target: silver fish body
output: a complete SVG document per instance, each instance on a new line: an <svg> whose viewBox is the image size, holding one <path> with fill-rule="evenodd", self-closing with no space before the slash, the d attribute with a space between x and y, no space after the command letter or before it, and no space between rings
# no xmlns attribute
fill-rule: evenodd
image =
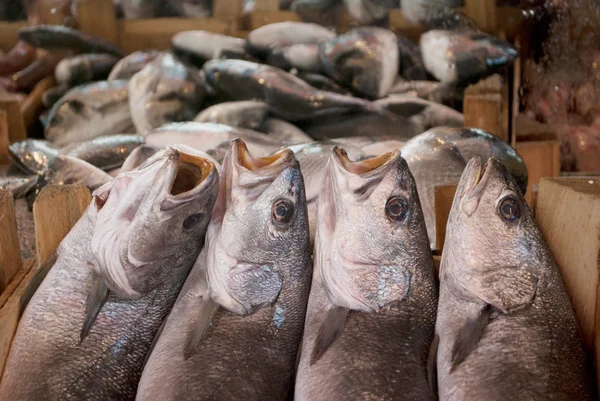
<svg viewBox="0 0 600 401"><path fill-rule="evenodd" d="M123 163L119 171L121 172L125 172L133 170L145 162L145 161L156 153L160 151L160 149L146 144L142 144L133 149L132 151L127 157Z"/></svg>
<svg viewBox="0 0 600 401"><path fill-rule="evenodd" d="M223 35L205 31L197 30L193 31L183 31L173 36L171 40L171 46L175 55L179 58L201 68L204 63L209 60L223 57L230 58L243 58L245 53L245 40L231 36Z"/></svg>
<svg viewBox="0 0 600 401"><path fill-rule="evenodd" d="M34 175L30 176L6 176L0 177L0 189L7 190L11 191L15 199L21 198L28 192L35 187L37 177Z"/></svg>
<svg viewBox="0 0 600 401"><path fill-rule="evenodd" d="M267 134L271 137L279 141L283 144L305 143L313 141L311 137L309 136L296 126L286 121L274 118L267 118L258 130Z"/></svg>
<svg viewBox="0 0 600 401"><path fill-rule="evenodd" d="M75 157L64 155L58 155L52 159L46 168L40 173L37 184L38 192L46 185L58 185L81 184L86 185L90 190L94 190L108 182L112 181L112 177L102 170L86 162Z"/></svg>
<svg viewBox="0 0 600 401"><path fill-rule="evenodd" d="M111 136L100 137L88 142L82 143L76 146L72 147L66 152L60 152L66 155L75 157L103 170L108 171L120 167L132 151L140 145L144 143L143 137L135 135L109 135Z"/></svg>
<svg viewBox="0 0 600 401"><path fill-rule="evenodd" d="M384 20L388 17L389 11L399 6L399 0L343 0L349 13L355 20L361 24L371 24L379 21Z"/></svg>
<svg viewBox="0 0 600 401"><path fill-rule="evenodd" d="M446 25L450 28L458 24L460 17L456 12L457 8L464 5L464 0L401 0L401 4L402 12L406 19L414 24L422 24L427 25L432 28L440 27Z"/></svg>
<svg viewBox="0 0 600 401"><path fill-rule="evenodd" d="M335 33L331 30L316 24L300 22L283 22L269 24L253 30L248 34L246 47L251 52L255 54L262 55L267 54L274 49L297 44L317 44L321 41L330 39L334 37Z"/></svg>
<svg viewBox="0 0 600 401"><path fill-rule="evenodd" d="M277 48L270 52L267 60L269 64L282 69L288 70L295 68L301 71L320 73L321 69L319 54L319 46L316 44L296 44L284 47Z"/></svg>
<svg viewBox="0 0 600 401"><path fill-rule="evenodd" d="M69 57L62 60L57 64L55 71L55 76L56 80L59 85L66 85L71 87L84 84L90 82L103 80L107 79L111 71L120 58L109 54L95 54L83 54Z"/></svg>
<svg viewBox="0 0 600 401"><path fill-rule="evenodd" d="M166 53L154 50L149 50L147 51L138 51L130 54L118 61L112 69L108 77L108 80L128 80L159 56Z"/></svg>
<svg viewBox="0 0 600 401"><path fill-rule="evenodd" d="M255 129L259 128L265 121L269 112L269 108L266 103L258 101L239 101L235 102L226 102L217 104L201 111L193 121L200 122L218 123L237 127Z"/></svg>
<svg viewBox="0 0 600 401"><path fill-rule="evenodd" d="M9 145L8 148L10 157L13 163L26 173L31 174L37 174L41 172L47 167L51 160L59 154L59 149L49 142L44 140L32 139L27 139L27 140L16 142Z"/></svg>

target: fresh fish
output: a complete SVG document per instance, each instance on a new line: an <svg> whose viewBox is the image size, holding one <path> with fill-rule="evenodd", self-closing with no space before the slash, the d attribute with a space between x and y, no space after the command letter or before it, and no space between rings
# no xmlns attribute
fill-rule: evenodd
<svg viewBox="0 0 600 401"><path fill-rule="evenodd" d="M398 139L384 139L375 143L364 146L360 149L369 157L374 157L383 153L384 153L390 149L402 149L402 148L406 142Z"/></svg>
<svg viewBox="0 0 600 401"><path fill-rule="evenodd" d="M391 9L399 8L400 0L344 0L347 9L352 18L361 24L370 24L387 19L387 18Z"/></svg>
<svg viewBox="0 0 600 401"><path fill-rule="evenodd" d="M159 327L171 308L184 281L200 250L217 190L218 183L217 168L207 160L168 149L135 170L121 175L94 193L92 202L83 216L64 239L55 254L42 266L45 270L52 267L24 311L11 347L0 388L0 398L7 400L41 400L72 399L132 400L135 396L144 361ZM39 380L22 380L29 375Z"/></svg>
<svg viewBox="0 0 600 401"><path fill-rule="evenodd" d="M83 85L72 89L53 106L48 117L44 134L47 140L58 146L62 146L77 142L89 141L99 136L128 132L132 132L132 121L128 103L128 82L124 80L104 81Z"/></svg>
<svg viewBox="0 0 600 401"><path fill-rule="evenodd" d="M164 54L153 61L132 77L129 83L129 104L136 129L140 135L145 135L152 130L170 122L185 121L192 120L200 109L204 95L204 83L198 70L193 67L189 67L178 61L170 54Z"/></svg>
<svg viewBox="0 0 600 401"><path fill-rule="evenodd" d="M191 17L195 18L210 17L212 12L212 0L169 0L169 5L174 8L179 16L184 17Z"/></svg>
<svg viewBox="0 0 600 401"><path fill-rule="evenodd" d="M25 68L35 60L37 53L36 48L24 41L20 40L8 53L0 57L0 76L7 76L17 72Z"/></svg>
<svg viewBox="0 0 600 401"><path fill-rule="evenodd" d="M51 160L59 154L59 149L49 142L44 140L32 139L28 139L23 141L15 142L8 146L9 154L11 161L24 172L28 174L39 174L47 167Z"/></svg>
<svg viewBox="0 0 600 401"><path fill-rule="evenodd" d="M42 103L45 107L50 108L62 98L71 88L70 86L66 85L60 85L47 89L42 95Z"/></svg>
<svg viewBox="0 0 600 401"><path fill-rule="evenodd" d="M122 57L123 53L116 46L102 38L84 33L80 31L64 26L52 25L38 25L21 28L18 32L19 39L24 41L36 47L49 50L56 49L71 49L86 53L104 53Z"/></svg>
<svg viewBox="0 0 600 401"><path fill-rule="evenodd" d="M132 150L128 157L125 160L123 164L120 169L120 172L125 172L133 170L145 162L149 158L159 151L161 149L145 144L141 144L141 145Z"/></svg>
<svg viewBox="0 0 600 401"><path fill-rule="evenodd" d="M257 131L267 133L271 137L282 143L304 143L313 141L311 137L310 137L296 126L286 121L274 118L268 118Z"/></svg>
<svg viewBox="0 0 600 401"><path fill-rule="evenodd" d="M414 24L422 24L434 29L450 29L464 27L474 27L474 23L468 19L465 15L458 11L458 7L465 5L463 0L400 0L403 16L410 22Z"/></svg>
<svg viewBox="0 0 600 401"><path fill-rule="evenodd" d="M557 267L517 185L501 163L491 158L482 169L480 158L472 158L461 177L449 217L440 271L440 296L436 334L440 342L436 354L440 400L595 400L595 377L587 360L577 322Z"/></svg>
<svg viewBox="0 0 600 401"><path fill-rule="evenodd" d="M421 81L417 80L405 81L402 79L398 79L388 93L391 95L413 95L426 100L448 106L452 108L458 107L462 107L464 96L464 88L459 88L452 84L446 84L435 81Z"/></svg>
<svg viewBox="0 0 600 401"><path fill-rule="evenodd" d="M126 19L147 19L156 18L162 16L170 16L168 4L162 1L152 0L118 0L120 4L119 4L123 14Z"/></svg>
<svg viewBox="0 0 600 401"><path fill-rule="evenodd" d="M282 69L288 70L295 68L301 71L312 72L317 73L321 71L321 67L319 57L319 46L316 44L296 44L294 45L277 48L270 52L267 60L269 64Z"/></svg>
<svg viewBox="0 0 600 401"><path fill-rule="evenodd" d="M112 69L108 78L108 80L115 80L130 79L152 61L165 53L154 50L150 50L146 51L138 51L130 54L118 61Z"/></svg>
<svg viewBox="0 0 600 401"><path fill-rule="evenodd" d="M341 0L294 0L289 8L297 13L304 22L316 23L317 24L334 29L339 26L342 19L346 12L346 8L344 4Z"/></svg>
<svg viewBox="0 0 600 401"><path fill-rule="evenodd" d="M102 170L86 162L75 157L64 155L58 155L52 159L45 170L40 173L38 180L36 193L40 192L42 188L48 185L58 185L81 184L87 186L90 190L94 190L105 184L114 178Z"/></svg>
<svg viewBox="0 0 600 401"><path fill-rule="evenodd" d="M310 285L311 257L303 180L298 164L291 151L286 150L265 158L257 158L251 155L240 140L234 140L223 164L220 190L207 233L207 242L185 285L145 366L136 397L136 401L153 400L210 400L216 397L221 400L284 400L293 384L297 352L301 340L307 298Z"/></svg>
<svg viewBox="0 0 600 401"><path fill-rule="evenodd" d="M269 107L265 102L249 100L251 101L238 101L221 103L210 107L202 111L194 120L197 122L206 122L223 124L241 128L258 129L265 121L269 112Z"/></svg>
<svg viewBox="0 0 600 401"><path fill-rule="evenodd" d="M434 205L435 188L439 186L457 185L466 163L458 148L451 143L430 133L424 133L406 142L402 149L402 154L414 176L419 194L428 234L432 249L438 249L436 233L435 204Z"/></svg>
<svg viewBox="0 0 600 401"><path fill-rule="evenodd" d="M397 35L399 62L399 73L405 80L416 80L420 81L427 80L427 72L423 64L419 46L406 37L401 35Z"/></svg>
<svg viewBox="0 0 600 401"><path fill-rule="evenodd" d="M56 80L59 85L66 85L71 87L95 81L106 80L108 76L115 64L119 61L118 57L108 54L83 54L66 58L60 61L56 67L55 74Z"/></svg>
<svg viewBox="0 0 600 401"><path fill-rule="evenodd" d="M67 50L56 50L47 52L39 57L25 68L11 75L10 80L15 85L17 90L20 90L32 88L42 79L53 74L58 63L63 59L71 54L71 51Z"/></svg>
<svg viewBox="0 0 600 401"><path fill-rule="evenodd" d="M431 128L440 126L459 127L464 127L464 115L456 110L436 102L421 99L410 96L396 95L391 95L375 102L398 116L408 118L411 124L419 128L421 133Z"/></svg>
<svg viewBox="0 0 600 401"><path fill-rule="evenodd" d="M518 51L508 42L487 34L473 31L461 31L431 30L421 36L420 45L425 67L435 78L445 83L470 84L495 73L512 63L518 56Z"/></svg>
<svg viewBox="0 0 600 401"><path fill-rule="evenodd" d="M325 73L338 82L350 87L359 95L371 98L380 98L386 95L392 86L398 74L398 45L396 35L387 29L372 27L362 27L354 29L343 35L322 42L319 46L320 63Z"/></svg>
<svg viewBox="0 0 600 401"><path fill-rule="evenodd" d="M302 80L289 73L274 67L240 60L213 60L205 64L203 69L208 83L219 92L225 93L236 100L261 100L268 104L273 114L285 120L292 121L315 118L325 114L339 113L345 111L357 111L382 112L382 108L377 107L374 103L361 99L320 90L312 87Z"/></svg>
<svg viewBox="0 0 600 401"><path fill-rule="evenodd" d="M335 32L317 24L300 22L289 22L272 23L253 30L247 36L246 48L250 53L258 55L266 55L274 49L299 44L317 44L322 41L331 39L335 37Z"/></svg>
<svg viewBox="0 0 600 401"><path fill-rule="evenodd" d="M137 135L110 135L96 138L91 141L76 145L63 154L70 156L75 157L93 165L105 171L109 171L121 166L132 151L139 146L144 143L144 138Z"/></svg>
<svg viewBox="0 0 600 401"><path fill-rule="evenodd" d="M37 180L37 176L34 175L30 176L6 176L0 177L0 190L8 190L12 192L14 198L16 199L24 197L29 191L36 187Z"/></svg>
<svg viewBox="0 0 600 401"><path fill-rule="evenodd" d="M195 66L201 68L205 62L213 59L224 58L244 58L245 54L245 40L243 39L200 30L193 31L185 31L178 33L171 38L171 47L174 53L178 58Z"/></svg>
<svg viewBox="0 0 600 401"><path fill-rule="evenodd" d="M400 149L404 146L405 141L388 136L378 135L377 136L353 137L344 137L332 139L331 142L334 143L343 148L348 152L348 148L358 148L365 154L359 160L370 157L375 157L384 153L385 153L391 149ZM350 154L351 159L356 160L358 159Z"/></svg>
<svg viewBox="0 0 600 401"><path fill-rule="evenodd" d="M301 79L306 82L310 85L318 89L333 92L344 95L351 95L350 91L344 88L343 88L331 79L321 74L309 73L299 71L295 74Z"/></svg>
<svg viewBox="0 0 600 401"><path fill-rule="evenodd" d="M434 336L437 300L437 290L434 266L416 185L407 165L397 150L360 162L353 162L343 150L335 147L328 163L319 198L314 258L314 270L294 395L295 400L436 400L428 382L427 355Z"/></svg>

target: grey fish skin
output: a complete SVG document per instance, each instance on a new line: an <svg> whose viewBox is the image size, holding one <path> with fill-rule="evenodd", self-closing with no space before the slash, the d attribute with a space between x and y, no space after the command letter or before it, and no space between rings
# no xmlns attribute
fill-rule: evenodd
<svg viewBox="0 0 600 401"><path fill-rule="evenodd" d="M212 59L220 58L226 55L226 58L244 58L245 54L245 40L240 38L233 37L200 30L179 32L171 38L171 47L174 53L178 58L195 66L200 69L204 63Z"/></svg>
<svg viewBox="0 0 600 401"><path fill-rule="evenodd" d="M46 169L41 172L38 179L37 188L37 194L45 185L59 185L82 184L86 186L91 190L95 190L108 182L112 181L112 177L102 170L86 162L75 157L64 155L58 155L51 160Z"/></svg>
<svg viewBox="0 0 600 401"><path fill-rule="evenodd" d="M456 146L449 142L432 134L430 131L419 135L406 142L402 149L402 155L407 162L416 182L431 246L434 250L439 248L436 242L436 226L434 196L436 186L454 185L458 183L466 163L463 157Z"/></svg>
<svg viewBox="0 0 600 401"><path fill-rule="evenodd" d="M35 139L29 139L13 143L8 146L9 154L11 161L24 172L28 174L37 174L41 172L46 168L53 158L59 154L59 150L54 145L47 141Z"/></svg>
<svg viewBox="0 0 600 401"><path fill-rule="evenodd" d="M164 54L153 61L132 77L129 83L129 103L133 121L139 135L145 135L152 130L170 122L187 121L192 120L197 114L200 109L205 93L203 81L199 71L193 67L187 66L177 60L170 54Z"/></svg>
<svg viewBox="0 0 600 401"><path fill-rule="evenodd" d="M399 4L399 0L343 0L349 13L355 20L361 24L370 24L384 20L388 17L389 11L392 9L398 8Z"/></svg>
<svg viewBox="0 0 600 401"><path fill-rule="evenodd" d="M595 400L591 365L587 365L582 339L575 316L555 262L516 184L502 164L491 158L482 170L480 158L473 158L469 163L462 176L449 217L440 271L440 295L436 333L439 338L437 359L440 400L557 400Z"/></svg>
<svg viewBox="0 0 600 401"><path fill-rule="evenodd" d="M331 79L323 75L314 73L307 73L299 71L295 74L301 79L310 85L318 89L333 92L344 95L352 95L348 89L342 87Z"/></svg>
<svg viewBox="0 0 600 401"><path fill-rule="evenodd" d="M72 49L87 53L104 53L113 55L119 57L123 56L123 52L111 43L100 37L86 34L82 32L65 26L51 25L38 25L34 26L21 28L18 33L20 39L36 47L49 50L58 49Z"/></svg>
<svg viewBox="0 0 600 401"><path fill-rule="evenodd" d="M236 127L255 129L259 128L265 121L269 112L269 108L266 103L258 101L239 101L235 102L226 102L217 104L201 111L193 120L197 122L204 122L224 124Z"/></svg>
<svg viewBox="0 0 600 401"><path fill-rule="evenodd" d="M223 164L221 186L207 235L206 245L183 288L143 372L136 400L235 400L284 400L293 383L298 346L301 340L310 281L311 261L303 181L297 161L289 150L261 159L251 156L240 141L234 141ZM188 358L184 359L186 336L200 320L207 332ZM219 307L211 318L216 303Z"/></svg>
<svg viewBox="0 0 600 401"><path fill-rule="evenodd" d="M125 172L133 170L145 162L149 158L161 149L149 145L143 144L133 149L133 150L126 159L120 169L120 172Z"/></svg>
<svg viewBox="0 0 600 401"><path fill-rule="evenodd" d="M107 79L108 81L117 80L127 80L131 78L148 64L161 55L166 53L154 50L149 50L147 51L138 51L130 54L124 57L117 62L111 71Z"/></svg>
<svg viewBox="0 0 600 401"><path fill-rule="evenodd" d="M203 159L199 160L169 149L134 172L123 174L94 194L92 202L83 216L58 247L56 262L27 306L19 323L0 385L0 398L21 401L70 399L83 400L134 400L143 363L155 335L172 306L191 266L199 253L218 185L216 168ZM107 269L116 269L113 274L124 279L122 287L107 283L111 293L87 337L81 341L80 334L86 311L86 296L96 277ZM139 299L117 295L126 285L143 292ZM23 380L24 375L34 375L38 380ZM177 173L178 167L190 175Z"/></svg>
<svg viewBox="0 0 600 401"><path fill-rule="evenodd" d="M52 108L54 104L60 100L71 88L70 86L66 85L58 85L47 90L43 93L41 98L43 106L47 108ZM43 121L42 123L44 126L45 124ZM42 120L41 116L39 120Z"/></svg>
<svg viewBox="0 0 600 401"><path fill-rule="evenodd" d="M333 148L319 198L314 258L314 270L294 397L297 401L342 400L435 400L428 383L427 354L434 337L437 297L434 267L416 186L408 167L397 150L360 162L352 162L340 148ZM322 333L340 333L326 344L322 342Z"/></svg>
<svg viewBox="0 0 600 401"><path fill-rule="evenodd" d="M109 54L82 54L63 59L57 65L55 71L55 76L56 80L59 85L66 85L71 87L95 81L106 80L115 64L119 61L120 58Z"/></svg>
<svg viewBox="0 0 600 401"><path fill-rule="evenodd" d="M413 80L419 80L417 81L427 80L427 72L423 64L419 46L406 37L401 35L397 35L399 62L399 74L405 79L410 81Z"/></svg>
<svg viewBox="0 0 600 401"><path fill-rule="evenodd" d="M108 136L95 138L93 141L83 143L71 149L64 154L80 159L88 163L105 171L109 171L121 166L132 151L140 145L144 143L143 137L135 135L112 135Z"/></svg>
<svg viewBox="0 0 600 401"><path fill-rule="evenodd" d="M319 56L319 46L315 44L296 44L294 45L278 48L277 48L270 52L267 58L268 65L269 64L285 70L289 70L295 68L301 71L312 72L317 73L321 71L321 68Z"/></svg>
<svg viewBox="0 0 600 401"><path fill-rule="evenodd" d="M324 72L338 82L352 88L356 93L373 99L380 98L386 95L392 86L398 74L398 45L396 35L389 30L375 27L360 27L352 30L345 34L320 43L319 48L319 59Z"/></svg>
<svg viewBox="0 0 600 401"><path fill-rule="evenodd" d="M294 143L303 143L312 142L313 139L296 126L286 121L274 118L267 118L258 131L266 133L271 137L279 141L283 144Z"/></svg>
<svg viewBox="0 0 600 401"><path fill-rule="evenodd" d="M273 114L285 120L292 121L304 120L318 117L325 114L339 113L345 111L364 111L381 113L382 109L371 102L361 99L320 90L312 87L302 80L289 73L275 67L239 60L212 60L204 65L203 69L205 73L208 84L218 91L228 95L236 100L261 100L268 104Z"/></svg>
<svg viewBox="0 0 600 401"><path fill-rule="evenodd" d="M128 105L128 82L123 80L116 81L104 81L83 85L72 89L55 104L49 113L44 132L45 138L57 146L64 146L72 143L89 141L99 136L131 132L133 123Z"/></svg>
<svg viewBox="0 0 600 401"><path fill-rule="evenodd" d="M246 48L250 53L258 55L265 55L274 49L297 44L317 44L321 41L330 39L335 37L335 32L317 24L300 22L282 22L269 24L253 30L247 36Z"/></svg>
<svg viewBox="0 0 600 401"><path fill-rule="evenodd" d="M30 176L10 176L0 177L0 189L7 190L11 191L14 199L18 199L24 197L26 194L28 192L35 187L38 176L32 175Z"/></svg>
<svg viewBox="0 0 600 401"><path fill-rule="evenodd" d="M464 4L464 0L401 0L401 4L402 12L406 19L415 24L424 24L432 28L439 27L440 24L452 24L451 20L457 17L456 9Z"/></svg>

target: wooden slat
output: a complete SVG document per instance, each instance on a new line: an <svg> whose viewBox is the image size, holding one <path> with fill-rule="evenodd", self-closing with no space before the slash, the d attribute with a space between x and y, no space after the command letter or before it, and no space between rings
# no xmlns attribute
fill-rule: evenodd
<svg viewBox="0 0 600 401"><path fill-rule="evenodd" d="M255 4L254 10L257 11L279 11L279 0L254 0Z"/></svg>
<svg viewBox="0 0 600 401"><path fill-rule="evenodd" d="M10 143L23 140L27 138L25 127L22 114L21 113L19 98L9 94L0 95L0 110L6 111L7 119Z"/></svg>
<svg viewBox="0 0 600 401"><path fill-rule="evenodd" d="M83 32L101 37L114 44L117 44L119 38L118 33L118 29L113 0L77 0L77 6L79 29Z"/></svg>
<svg viewBox="0 0 600 401"><path fill-rule="evenodd" d="M10 163L8 146L10 145L10 140L8 130L7 120L7 116L6 111L0 110L0 164L6 164Z"/></svg>
<svg viewBox="0 0 600 401"><path fill-rule="evenodd" d="M213 0L213 16L217 18L227 18L238 17L242 14L244 1L242 0Z"/></svg>
<svg viewBox="0 0 600 401"><path fill-rule="evenodd" d="M50 76L43 79L35 86L33 90L20 105L20 108L25 127L29 127L39 115L42 105L42 96L45 91L57 85L54 76Z"/></svg>
<svg viewBox="0 0 600 401"><path fill-rule="evenodd" d="M447 186L440 186L435 188L434 199L436 230L436 249L441 253L445 241L446 229L448 219L456 191L458 185L451 185Z"/></svg>
<svg viewBox="0 0 600 401"><path fill-rule="evenodd" d="M512 116L511 121L511 131L512 135L511 140L511 146L515 147L517 139L517 129L516 125L519 112L519 101L520 97L519 95L521 84L521 58L516 58L513 68L513 76L512 99L512 107L511 112Z"/></svg>
<svg viewBox="0 0 600 401"><path fill-rule="evenodd" d="M496 6L497 30L505 32L507 39L513 39L519 34L522 18L522 10L520 7L508 6Z"/></svg>
<svg viewBox="0 0 600 401"><path fill-rule="evenodd" d="M465 14L475 21L481 29L487 32L494 33L497 31L497 23L496 0L465 0Z"/></svg>
<svg viewBox="0 0 600 401"><path fill-rule="evenodd" d="M399 9L392 9L389 14L389 28L396 33L402 34L412 40L418 43L419 39L422 34L428 30L426 26L422 25L417 25L413 24L407 20Z"/></svg>
<svg viewBox="0 0 600 401"><path fill-rule="evenodd" d="M580 326L588 351L594 351L596 366L600 366L600 283L599 279L600 269L600 178L551 178L542 180L539 187L536 215L537 222L551 250L559 268Z"/></svg>
<svg viewBox="0 0 600 401"><path fill-rule="evenodd" d="M22 264L20 244L19 239L15 212L13 196L11 192L7 190L0 189L0 282L0 293L2 293L12 280Z"/></svg>
<svg viewBox="0 0 600 401"><path fill-rule="evenodd" d="M530 205L532 200L532 187L540 182L542 178L549 177L558 177L560 174L560 145L558 141L554 140L549 140L545 141L517 142L516 149L523 159L526 164L528 172L528 184L527 191L525 198Z"/></svg>
<svg viewBox="0 0 600 401"><path fill-rule="evenodd" d="M37 257L38 264L44 263L49 256L55 251L62 240L81 216L87 207L91 200L91 195L89 189L82 185L58 185L45 187L38 196L35 201L33 207L33 213L35 226Z"/></svg>
<svg viewBox="0 0 600 401"><path fill-rule="evenodd" d="M7 52L17 43L18 39L18 30L28 25L26 21L10 22L0 21L0 50Z"/></svg>
<svg viewBox="0 0 600 401"><path fill-rule="evenodd" d="M502 109L503 101L501 94L483 94L481 95L465 95L463 103L464 123L465 127L479 128L489 132L498 136L508 142L508 135L503 129Z"/></svg>

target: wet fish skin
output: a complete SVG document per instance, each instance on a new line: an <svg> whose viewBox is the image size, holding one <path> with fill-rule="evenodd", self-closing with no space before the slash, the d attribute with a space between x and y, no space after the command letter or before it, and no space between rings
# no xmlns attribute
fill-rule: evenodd
<svg viewBox="0 0 600 401"><path fill-rule="evenodd" d="M439 338L437 358L439 394L442 400L485 399L502 400L517 399L544 400L594 400L595 381L587 361L575 316L555 262L515 182L501 163L491 158L482 169L481 158L472 158L462 176L449 217L440 271L440 297L436 333ZM504 207L510 201L512 206Z"/></svg>
<svg viewBox="0 0 600 401"><path fill-rule="evenodd" d="M50 88L43 93L42 98L42 103L45 107L50 108L64 96L71 88L67 85L61 85Z"/></svg>
<svg viewBox="0 0 600 401"><path fill-rule="evenodd" d="M186 283L144 370L136 400L207 400L217 397L221 400L258 399L267 401L285 399L293 383L297 351L301 339L310 280L310 254L304 188L298 163L290 150L259 160L247 153L241 141L234 141L222 167L222 185L207 235L207 243ZM184 359L186 336L198 321L205 322L206 334L188 357ZM277 225L273 222L274 205L280 201L292 206ZM220 306L211 317L215 303Z"/></svg>
<svg viewBox="0 0 600 401"><path fill-rule="evenodd" d="M171 47L174 54L181 60L190 63L198 68L202 68L203 64L211 59L220 58L226 55L226 58L245 58L245 40L240 38L233 37L200 30L194 30L192 31L183 31L173 36L171 40Z"/></svg>
<svg viewBox="0 0 600 401"><path fill-rule="evenodd" d="M108 54L95 54L83 54L66 58L60 61L56 67L55 72L55 76L56 80L59 85L66 85L71 87L95 81L106 80L108 76L115 64L119 61L119 57Z"/></svg>
<svg viewBox="0 0 600 401"><path fill-rule="evenodd" d="M251 101L225 102L208 107L199 113L194 120L197 122L206 122L223 124L243 128L256 129L260 127L265 121L269 112L269 108L267 104L263 102L249 100Z"/></svg>
<svg viewBox="0 0 600 401"><path fill-rule="evenodd" d="M34 188L36 184L37 176L33 175L28 176L10 176L0 177L0 189L7 190L11 191L15 200L24 197L30 190Z"/></svg>
<svg viewBox="0 0 600 401"><path fill-rule="evenodd" d="M38 194L44 186L51 185L83 184L91 190L95 190L108 182L112 181L112 177L102 170L86 162L75 157L64 155L58 155L51 160L45 170L40 173L38 177L36 193Z"/></svg>
<svg viewBox="0 0 600 401"><path fill-rule="evenodd" d="M82 143L70 149L64 153L68 156L75 157L103 170L108 171L122 166L122 165L131 152L140 145L144 143L143 137L136 135L112 135L95 138L91 141Z"/></svg>
<svg viewBox="0 0 600 401"><path fill-rule="evenodd" d="M99 37L87 34L65 26L51 25L37 25L35 26L21 28L18 33L20 39L36 47L49 50L56 49L71 49L88 53L104 53L113 55L119 57L123 56L123 52L111 43Z"/></svg>
<svg viewBox="0 0 600 401"><path fill-rule="evenodd" d="M0 57L0 76L7 76L17 72L25 68L35 60L37 53L36 48L24 41L20 40L15 45L8 53Z"/></svg>
<svg viewBox="0 0 600 401"><path fill-rule="evenodd" d="M59 149L49 142L44 140L32 139L28 139L26 140L12 143L8 148L11 161L24 172L28 174L37 174L42 172L47 167L51 160L59 154Z"/></svg>
<svg viewBox="0 0 600 401"><path fill-rule="evenodd" d="M215 166L209 167L206 160L191 159L180 152L167 150L137 170L120 176L94 194L92 202L83 216L58 247L56 262L25 309L12 345L0 387L0 398L15 400L65 399L94 400L134 399L144 360L156 333L171 307L202 245L211 209L217 194L218 179ZM97 275L107 269L120 269L122 279L134 289L144 293L136 300L118 295L122 287L108 283L111 294L104 305L87 337L81 341L80 334L85 315L87 294ZM191 174L187 178L176 173L177 166ZM41 380L23 381L23 375L33 375ZM97 241L109 235L116 241ZM169 191L172 184L177 190Z"/></svg>
<svg viewBox="0 0 600 401"><path fill-rule="evenodd" d="M344 95L351 95L351 92L347 89L342 87L331 79L323 75L314 73L307 73L298 71L295 75L312 86L318 89L333 92Z"/></svg>
<svg viewBox="0 0 600 401"><path fill-rule="evenodd" d="M433 339L436 314L437 292L433 262L416 186L408 167L397 150L360 162L352 162L341 148L333 148L319 198L313 276L294 397L298 401L377 399L436 400L428 384L427 363L428 349ZM394 220L385 205L395 201L400 208ZM339 333L324 344L322 333Z"/></svg>
<svg viewBox="0 0 600 401"><path fill-rule="evenodd" d="M156 50L148 50L146 51L140 51L134 52L124 57L117 62L111 71L107 79L108 80L127 80L134 76L138 72L142 70L145 66L164 53Z"/></svg>
<svg viewBox="0 0 600 401"><path fill-rule="evenodd" d="M427 25L431 28L438 26L445 19L451 20L455 15L456 9L464 4L464 0L401 0L401 6L403 14L409 21L415 24L423 24Z"/></svg>
<svg viewBox="0 0 600 401"><path fill-rule="evenodd" d="M283 144L291 144L312 142L313 139L296 126L286 121L274 118L268 118L258 129L258 131L263 132Z"/></svg>
<svg viewBox="0 0 600 401"><path fill-rule="evenodd" d="M133 170L145 162L149 158L160 150L160 149L146 144L142 144L134 149L132 151L126 159L121 167L120 172L125 172Z"/></svg>
<svg viewBox="0 0 600 401"><path fill-rule="evenodd" d="M335 32L317 24L300 22L289 22L272 23L253 30L248 34L246 44L246 49L251 53L259 56L266 55L274 49L297 44L317 44L321 41L330 39L335 37Z"/></svg>
<svg viewBox="0 0 600 401"><path fill-rule="evenodd" d="M319 46L315 44L297 44L273 49L269 54L267 60L268 64L285 70L289 70L295 68L301 71L312 72L317 73L321 71L321 67L319 57Z"/></svg>
<svg viewBox="0 0 600 401"><path fill-rule="evenodd" d="M349 13L356 21L362 24L370 24L387 19L390 10L398 8L400 1L398 0L343 0Z"/></svg>

